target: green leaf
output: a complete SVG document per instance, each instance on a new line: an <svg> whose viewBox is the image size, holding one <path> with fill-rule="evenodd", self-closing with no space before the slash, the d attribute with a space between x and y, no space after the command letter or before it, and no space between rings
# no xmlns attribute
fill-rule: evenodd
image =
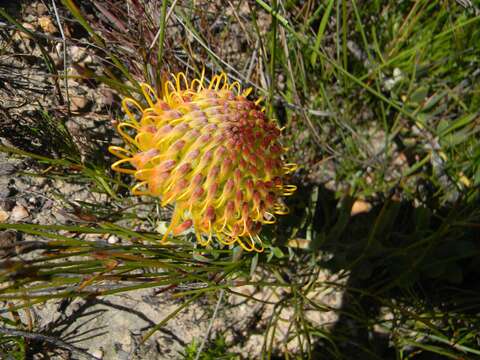
<svg viewBox="0 0 480 360"><path fill-rule="evenodd" d="M323 16L322 17L319 27L316 39L315 41L314 50L311 57L311 63L313 66L315 65L317 60L318 54L317 54L320 48L321 42L323 38L326 26L330 17L331 11L333 7L334 2L333 0L329 0L327 7Z"/></svg>
<svg viewBox="0 0 480 360"><path fill-rule="evenodd" d="M280 259L284 257L285 255L282 250L278 247L273 247L271 248L274 255L276 257Z"/></svg>
<svg viewBox="0 0 480 360"><path fill-rule="evenodd" d="M421 86L415 90L410 96L410 101L413 103L417 104L421 104L426 98L428 94L428 88L425 86Z"/></svg>

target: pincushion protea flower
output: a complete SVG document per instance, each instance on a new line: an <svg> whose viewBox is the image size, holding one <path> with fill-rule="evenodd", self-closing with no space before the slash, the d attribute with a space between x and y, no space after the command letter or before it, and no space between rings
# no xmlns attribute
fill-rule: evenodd
<svg viewBox="0 0 480 360"><path fill-rule="evenodd" d="M237 243L247 251L263 251L263 245L258 235L261 225L275 222L275 215L285 215L288 211L280 197L291 195L297 187L283 184L284 175L296 170L296 164L284 164L282 158L285 150L279 143L280 129L267 118L257 102L246 100L252 88L242 91L238 82L229 83L224 73L214 76L209 85L205 84L204 76L189 82L183 72L174 76L174 81L167 81L164 86L162 99L147 83L141 85L148 106L144 108L137 101L126 97L121 104L129 119L118 125L117 130L127 144L125 148L112 146L108 150L121 159L112 165L112 170L133 175L139 181L132 189L133 194L160 197L162 206L170 204L175 206L171 221L163 240L171 233L177 235L193 226L198 242L202 245L208 245L214 237L222 244L229 245Z"/></svg>

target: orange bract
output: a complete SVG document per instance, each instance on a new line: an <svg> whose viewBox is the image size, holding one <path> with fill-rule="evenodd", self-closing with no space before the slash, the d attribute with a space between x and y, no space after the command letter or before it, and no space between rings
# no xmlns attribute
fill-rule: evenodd
<svg viewBox="0 0 480 360"><path fill-rule="evenodd" d="M281 200L281 196L291 195L297 188L283 183L283 176L297 169L294 164L285 164L282 159L285 150L279 143L280 131L276 125L266 117L257 102L246 100L251 88L242 92L239 83L229 83L224 73L214 76L209 85L205 85L203 77L189 82L182 72L164 85L163 98L159 99L155 91L147 84L141 85L148 106L144 107L129 97L121 102L129 120L118 124L117 130L126 142L126 148L111 146L108 150L121 159L112 165L112 170L134 175L138 182L132 189L133 194L160 197L162 206L174 203L175 207L171 221L163 240L171 233L179 234L193 226L198 242L202 245L208 245L214 238L224 245L238 244L248 251L264 251L258 234L262 224L274 223L276 215L286 214L288 210Z"/></svg>

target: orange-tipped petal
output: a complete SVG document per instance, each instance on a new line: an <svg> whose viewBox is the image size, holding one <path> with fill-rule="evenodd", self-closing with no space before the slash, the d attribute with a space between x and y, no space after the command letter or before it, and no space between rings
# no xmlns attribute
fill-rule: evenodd
<svg viewBox="0 0 480 360"><path fill-rule="evenodd" d="M174 235L178 235L182 233L191 227L192 227L193 223L194 222L190 219L186 220L181 224L175 227L172 232L173 232Z"/></svg>

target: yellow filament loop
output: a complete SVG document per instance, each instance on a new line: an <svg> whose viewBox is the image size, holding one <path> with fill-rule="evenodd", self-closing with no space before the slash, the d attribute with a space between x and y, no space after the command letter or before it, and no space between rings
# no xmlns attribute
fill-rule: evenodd
<svg viewBox="0 0 480 360"><path fill-rule="evenodd" d="M152 115L147 112L150 108L145 110L141 120L140 123L142 127L151 126L159 127L159 126L162 122L162 117L158 116L156 112L152 111Z"/></svg>
<svg viewBox="0 0 480 360"><path fill-rule="evenodd" d="M247 220L243 219L243 229L242 233L241 233L237 236L241 237L247 234L249 235L249 231L247 226L246 221Z"/></svg>
<svg viewBox="0 0 480 360"><path fill-rule="evenodd" d="M254 210L256 211L257 215L256 215L254 219L253 217L253 221L260 221L261 218L263 218L262 214L260 213L260 209L257 205Z"/></svg>
<svg viewBox="0 0 480 360"><path fill-rule="evenodd" d="M190 195L193 190L193 187L191 183L185 190L185 191L178 196L176 201L179 202L177 201L184 200L182 199L189 195Z"/></svg>
<svg viewBox="0 0 480 360"><path fill-rule="evenodd" d="M285 215L289 213L289 208L282 204L275 204L273 208L274 209L274 213L278 215Z"/></svg>
<svg viewBox="0 0 480 360"><path fill-rule="evenodd" d="M135 140L139 145L142 149L150 149L155 148L154 138L153 134L144 132L140 132L136 135Z"/></svg>
<svg viewBox="0 0 480 360"><path fill-rule="evenodd" d="M147 181L143 181L139 183L138 183L132 187L131 192L133 195L140 196L144 195L148 195L151 193L147 190L140 190L140 188L148 183Z"/></svg>
<svg viewBox="0 0 480 360"><path fill-rule="evenodd" d="M197 93L203 90L203 85L201 81L202 80L194 79L191 83L190 85L192 89L193 93ZM196 89L195 87L196 85Z"/></svg>
<svg viewBox="0 0 480 360"><path fill-rule="evenodd" d="M213 236L213 232L212 227L213 227L211 222L209 219L208 223L208 227L207 231L208 235L209 233L207 243L208 245L211 241L212 243Z"/></svg>
<svg viewBox="0 0 480 360"><path fill-rule="evenodd" d="M225 189L220 196L216 201L214 205L216 209L222 207L227 199L227 197L225 195Z"/></svg>
<svg viewBox="0 0 480 360"><path fill-rule="evenodd" d="M218 233L217 231L216 236L219 242L227 246L229 246L236 242L235 238L232 238L230 237L231 240L229 241L225 240L223 236L219 231Z"/></svg>
<svg viewBox="0 0 480 360"><path fill-rule="evenodd" d="M119 124L118 123L117 129L118 133L128 142L134 145L138 148L139 146L136 140L129 136L123 129L125 127L133 129L136 131L138 131L138 127L135 125L129 123L123 122Z"/></svg>
<svg viewBox="0 0 480 360"><path fill-rule="evenodd" d="M217 91L220 86L220 82L222 81L223 73L221 73L221 74L217 76L215 83L215 91Z"/></svg>
<svg viewBox="0 0 480 360"><path fill-rule="evenodd" d="M165 144L163 143L173 142L176 140L175 137L172 137L172 132L174 131L169 131L165 136L160 138L156 137L157 141L155 143L154 147L158 149L161 149ZM169 155L170 154L163 153L158 155L157 156L157 157L164 156L164 157Z"/></svg>
<svg viewBox="0 0 480 360"><path fill-rule="evenodd" d="M154 108L155 104L158 102L158 98L154 89L149 85L145 83L141 83L140 85L142 92L150 107L150 108Z"/></svg>
<svg viewBox="0 0 480 360"><path fill-rule="evenodd" d="M154 171L154 169L150 168L146 169L142 169L135 171L135 178L142 180L143 179L148 178L150 173ZM145 174L148 174L144 177L141 176Z"/></svg>
<svg viewBox="0 0 480 360"><path fill-rule="evenodd" d="M203 202L204 202L204 203L200 211L202 213L204 213L206 210L208 206L212 204L211 199L208 198L208 194L207 193Z"/></svg>
<svg viewBox="0 0 480 360"><path fill-rule="evenodd" d="M260 244L261 247L259 248L255 247L254 250L255 251L259 253L263 252L264 250L263 243L257 234L256 236L255 234L255 237ZM252 241L254 241L252 237L251 236Z"/></svg>
<svg viewBox="0 0 480 360"><path fill-rule="evenodd" d="M241 91L241 87L238 81L234 81L229 87L229 90L232 91L237 90L234 92L238 95L240 95Z"/></svg>
<svg viewBox="0 0 480 360"><path fill-rule="evenodd" d="M178 195L176 192L172 192L171 196L165 199L163 199L161 203L162 207L163 207L167 205ZM171 181L169 187L168 185L168 190L165 191L161 194L164 195L169 192L172 188L178 181Z"/></svg>
<svg viewBox="0 0 480 360"><path fill-rule="evenodd" d="M176 75L176 76L172 74L176 81L176 83L177 91L180 92L182 91L182 87L181 80L182 78L184 80L184 84L185 86L184 90L186 90L190 89L188 81L186 77L185 73L181 72Z"/></svg>
<svg viewBox="0 0 480 360"><path fill-rule="evenodd" d="M168 236L172 231L175 226L177 226L178 222L178 219L175 219L175 220L172 218L171 222L162 238L160 242L163 243L165 243L168 237Z"/></svg>
<svg viewBox="0 0 480 360"><path fill-rule="evenodd" d="M212 88L212 86L213 88L218 79L218 75L215 75L210 81L208 88L210 91Z"/></svg>
<svg viewBox="0 0 480 360"><path fill-rule="evenodd" d="M197 93L204 89L204 82L205 68L202 69L201 78L199 79L195 79L191 81L190 87L193 91ZM195 88L195 84L197 84L198 83L196 90Z"/></svg>
<svg viewBox="0 0 480 360"><path fill-rule="evenodd" d="M254 88L250 87L246 89L245 89L241 95L241 96L245 97L249 97L247 96L254 90L252 89ZM262 98L260 98L260 101L258 102L260 102ZM258 105L256 101L255 103Z"/></svg>
<svg viewBox="0 0 480 360"><path fill-rule="evenodd" d="M161 202L161 206L164 207L169 204L172 199L174 199L176 194L173 192L170 197L162 200Z"/></svg>
<svg viewBox="0 0 480 360"><path fill-rule="evenodd" d="M161 241L161 242L165 242L168 236L182 220L182 216L184 212L184 208L183 208L176 206L174 210L170 224L167 229ZM198 239L198 237L197 228L194 223L194 229L197 236L197 240L202 241Z"/></svg>
<svg viewBox="0 0 480 360"><path fill-rule="evenodd" d="M211 83L210 84L209 89L212 89L213 85L215 91L218 91L219 88L222 81L223 81L223 85L222 88L225 88L223 87L228 86L228 80L226 74L222 72L221 74L214 76Z"/></svg>
<svg viewBox="0 0 480 360"><path fill-rule="evenodd" d="M225 229L221 232L228 237L233 239L236 237L234 236L233 236L232 232L232 228L231 224L227 224L226 229Z"/></svg>
<svg viewBox="0 0 480 360"><path fill-rule="evenodd" d="M134 124L138 127L139 125L138 121L136 119L135 115L130 111L129 104L133 105L134 107L138 109L141 114L143 114L143 107L135 100L131 98L126 98L122 100L122 107L124 111L132 122Z"/></svg>
<svg viewBox="0 0 480 360"><path fill-rule="evenodd" d="M174 104L174 97L176 97L179 101L178 100L179 103L183 102L183 100L178 93L174 84L170 80L164 83L164 92L167 103L170 105Z"/></svg>
<svg viewBox="0 0 480 360"><path fill-rule="evenodd" d="M189 185L189 187L188 187L180 192L176 200L177 202L184 198L186 196L191 195L192 190Z"/></svg>
<svg viewBox="0 0 480 360"><path fill-rule="evenodd" d="M194 223L194 229L197 240L198 243L202 246L206 246L210 243L212 239L211 234L209 236L208 240L206 241L203 240L202 237L201 233L196 225Z"/></svg>
<svg viewBox="0 0 480 360"><path fill-rule="evenodd" d="M283 165L284 174L286 175L296 171L298 169L298 165L294 163L287 163Z"/></svg>
<svg viewBox="0 0 480 360"><path fill-rule="evenodd" d="M168 121L167 123L172 126L178 125L179 124L183 122L185 122L185 120L183 116L180 117L175 119L173 119Z"/></svg>
<svg viewBox="0 0 480 360"><path fill-rule="evenodd" d="M229 89L229 82L226 73L222 73L220 76L219 84L220 86L220 81L223 81L223 85L221 86L221 90L225 90Z"/></svg>
<svg viewBox="0 0 480 360"><path fill-rule="evenodd" d="M166 184L165 185L163 191L161 192L161 196L165 196L166 192L167 194L175 184L178 179L169 179L169 182ZM162 204L161 202L162 207L166 206L168 203L163 200L162 199Z"/></svg>
<svg viewBox="0 0 480 360"><path fill-rule="evenodd" d="M250 247L247 247L243 241L239 238L237 238L237 241L241 247L245 250L249 252L251 251L255 251L259 253L263 252L264 250L263 244L257 234L255 237L260 244L260 248L257 248L256 246L256 242L253 237L249 234L250 241L251 245Z"/></svg>
<svg viewBox="0 0 480 360"><path fill-rule="evenodd" d="M111 166L112 170L122 173L127 174L135 174L136 172L136 170L132 169L128 169L120 167L121 164L126 163L130 163L131 158L124 158L122 159L117 161Z"/></svg>
<svg viewBox="0 0 480 360"><path fill-rule="evenodd" d="M219 232L223 232L225 228L227 225L227 218L224 214L223 218L223 220L224 218L223 223L221 227L218 231Z"/></svg>
<svg viewBox="0 0 480 360"><path fill-rule="evenodd" d="M175 92L171 94L170 101L171 101L170 105L171 105L174 107L179 105L180 104L184 103L184 99L183 98L179 93Z"/></svg>
<svg viewBox="0 0 480 360"><path fill-rule="evenodd" d="M127 156L123 154L125 154L129 155L131 159L132 154L130 151L124 148L117 146L110 146L108 149L110 153L122 159L130 158Z"/></svg>
<svg viewBox="0 0 480 360"><path fill-rule="evenodd" d="M158 127L161 124L167 122L163 117L161 114L166 110L159 110L154 107L153 108L149 107L149 108L144 109L142 116L141 123L143 126L148 125L153 125Z"/></svg>
<svg viewBox="0 0 480 360"><path fill-rule="evenodd" d="M282 188L283 192L282 193L283 196L290 196L296 191L297 187L294 185L284 185Z"/></svg>
<svg viewBox="0 0 480 360"><path fill-rule="evenodd" d="M248 252L250 252L255 249L255 245L252 240L251 245L250 247L247 247L243 241L238 237L235 240L242 248Z"/></svg>
<svg viewBox="0 0 480 360"><path fill-rule="evenodd" d="M276 218L275 215L269 212L264 212L263 219L260 221L264 224L274 224L276 222ZM265 216L266 215L270 217L270 219L266 219Z"/></svg>

